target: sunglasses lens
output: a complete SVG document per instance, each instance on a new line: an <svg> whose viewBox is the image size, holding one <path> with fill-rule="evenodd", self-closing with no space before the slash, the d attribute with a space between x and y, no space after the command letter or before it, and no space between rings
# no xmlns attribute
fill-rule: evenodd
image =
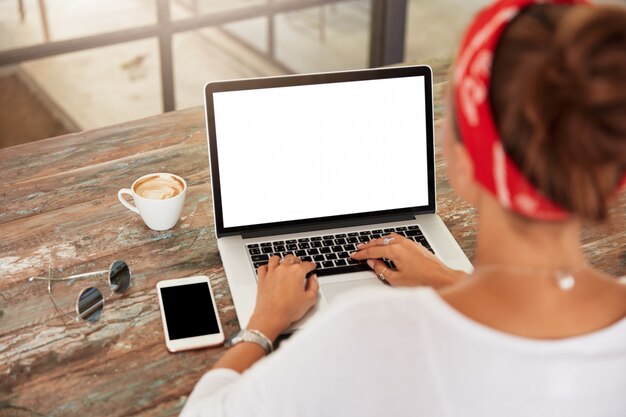
<svg viewBox="0 0 626 417"><path fill-rule="evenodd" d="M130 286L131 274L130 269L126 263L121 260L116 260L111 266L110 270L109 281L114 292L118 293L122 293L126 291Z"/></svg>
<svg viewBox="0 0 626 417"><path fill-rule="evenodd" d="M78 314L81 319L91 322L98 321L103 311L104 301L102 293L96 288L90 287L83 290L79 295L76 308Z"/></svg>

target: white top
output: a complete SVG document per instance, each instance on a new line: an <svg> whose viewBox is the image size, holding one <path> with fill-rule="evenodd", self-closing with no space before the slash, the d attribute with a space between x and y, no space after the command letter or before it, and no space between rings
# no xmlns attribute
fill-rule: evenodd
<svg viewBox="0 0 626 417"><path fill-rule="evenodd" d="M221 368L205 373L190 396L180 416L286 416L396 416L557 417L609 417L626 416L626 318L602 330L582 336L553 341L527 339L497 331L468 318L451 307L431 288L401 290L383 288L354 292L311 321L309 326L285 342L278 351L263 359L243 374Z"/></svg>

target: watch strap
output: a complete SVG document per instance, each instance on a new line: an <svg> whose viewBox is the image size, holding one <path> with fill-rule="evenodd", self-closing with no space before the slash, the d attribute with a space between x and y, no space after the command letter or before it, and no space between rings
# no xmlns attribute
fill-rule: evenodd
<svg viewBox="0 0 626 417"><path fill-rule="evenodd" d="M253 329L243 329L235 334L229 341L228 345L233 346L239 343L243 342L247 342L254 343L262 347L267 355L273 351L273 345L270 339L261 332L257 330Z"/></svg>

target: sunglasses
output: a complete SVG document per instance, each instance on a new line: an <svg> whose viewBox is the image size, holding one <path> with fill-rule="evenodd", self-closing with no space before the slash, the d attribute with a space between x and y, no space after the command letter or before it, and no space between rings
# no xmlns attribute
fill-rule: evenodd
<svg viewBox="0 0 626 417"><path fill-rule="evenodd" d="M52 282L61 281L70 281L78 279L83 279L108 273L108 284L112 291L106 299L110 298L115 294L120 294L126 292L130 286L131 278L131 272L129 267L124 260L117 260L113 262L108 270L104 270L74 275L62 278L40 277L30 277L29 282L40 280L48 282L48 292L52 302L57 310L62 312L62 310L55 301L52 292ZM82 320L93 322L98 321L102 314L104 307L105 299L101 291L95 287L88 287L81 290L75 303L76 317L71 319L75 321Z"/></svg>

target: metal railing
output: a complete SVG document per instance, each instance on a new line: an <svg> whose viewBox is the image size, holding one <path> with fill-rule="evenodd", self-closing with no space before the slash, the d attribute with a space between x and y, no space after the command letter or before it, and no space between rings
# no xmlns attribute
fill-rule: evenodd
<svg viewBox="0 0 626 417"><path fill-rule="evenodd" d="M343 2L349 0L286 0L278 2L274 0L267 0L267 3L236 9L195 16L172 21L170 11L170 0L156 0L157 12L157 24L65 40L56 41L4 51L0 52L0 66L16 64L26 61L134 41L154 37L158 38L160 62L163 112L175 110L175 99L173 66L172 37L177 33L222 25L253 18L264 17L268 18L268 56L273 59L273 53L275 49L274 18L277 14L319 6ZM407 0L371 0L370 53L369 66L373 67L401 62L404 56L404 40Z"/></svg>

